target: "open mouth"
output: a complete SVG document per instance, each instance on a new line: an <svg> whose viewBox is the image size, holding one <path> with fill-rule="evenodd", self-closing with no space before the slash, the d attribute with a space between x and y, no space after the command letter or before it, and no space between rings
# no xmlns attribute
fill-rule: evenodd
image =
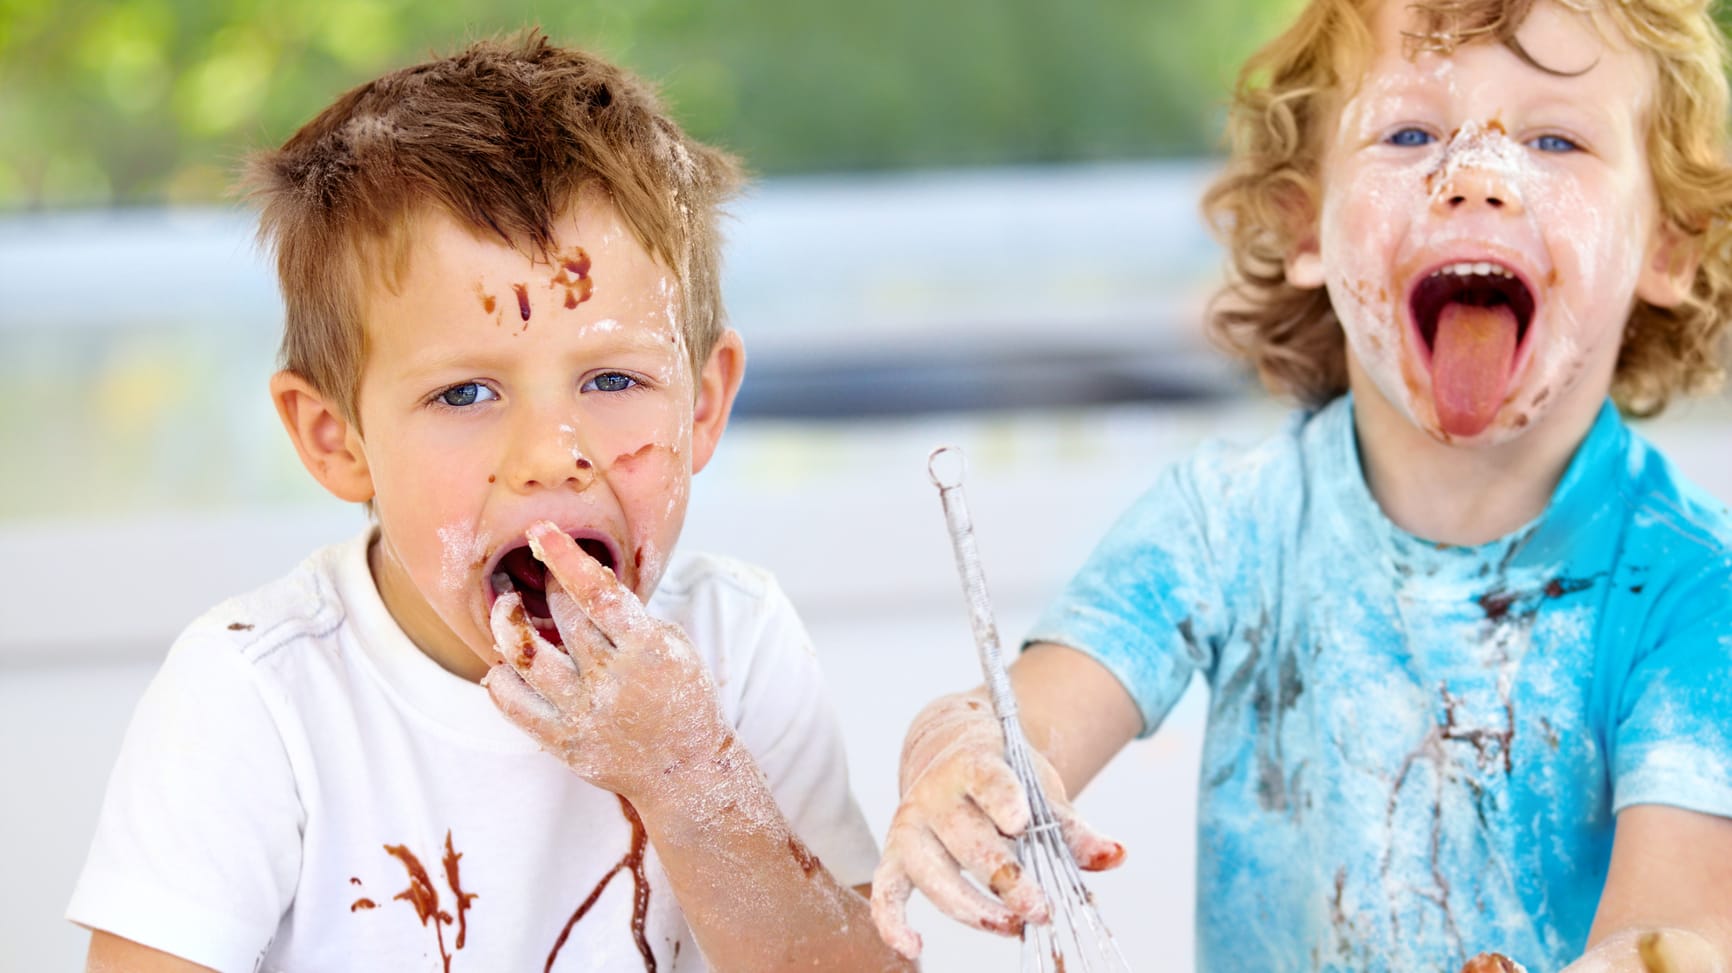
<svg viewBox="0 0 1732 973"><path fill-rule="evenodd" d="M1535 302L1531 290L1517 274L1500 264L1488 262L1460 262L1441 267L1420 280L1414 288L1410 301L1410 310L1428 352L1435 352L1439 321L1451 304L1486 309L1507 308L1516 326L1515 340L1518 349L1524 340L1533 316Z"/></svg>
<svg viewBox="0 0 1732 973"><path fill-rule="evenodd" d="M492 598L489 603L514 590L520 595L525 613L539 634L553 644L562 645L563 641L552 619L547 599L548 570L535 556L527 543L508 550L500 559L490 577ZM597 538L573 537L580 549L617 574L616 558L608 544Z"/></svg>
<svg viewBox="0 0 1732 973"><path fill-rule="evenodd" d="M1459 261L1440 267L1418 281L1409 298L1412 318L1424 346L1424 365L1430 371L1432 400L1441 432L1453 437L1471 438L1491 427L1506 402L1535 312L1535 295L1520 275L1501 263Z"/></svg>

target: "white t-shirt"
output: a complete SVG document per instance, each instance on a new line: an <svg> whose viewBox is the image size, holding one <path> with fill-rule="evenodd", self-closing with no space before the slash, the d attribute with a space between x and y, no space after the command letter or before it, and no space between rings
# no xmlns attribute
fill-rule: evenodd
<svg viewBox="0 0 1732 973"><path fill-rule="evenodd" d="M653 848L646 848L617 796L584 782L498 714L482 688L443 670L410 642L383 606L366 563L370 532L321 550L285 578L213 608L182 633L138 706L110 782L92 848L66 914L71 920L225 971L425 970L508 971L553 970L706 970ZM869 882L877 849L849 788L843 745L807 636L787 598L767 573L730 560L693 554L676 558L650 603L651 613L682 626L714 675L724 713L759 764L793 829L843 886Z"/></svg>

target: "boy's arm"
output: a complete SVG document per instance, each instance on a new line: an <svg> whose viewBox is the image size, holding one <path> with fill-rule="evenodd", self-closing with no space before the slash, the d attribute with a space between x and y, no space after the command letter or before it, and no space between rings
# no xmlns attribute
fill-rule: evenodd
<svg viewBox="0 0 1732 973"><path fill-rule="evenodd" d="M767 781L743 746L733 746L731 756L683 771L684 785L636 805L685 916L711 966L718 971L825 970L852 971L910 970L916 967L896 955L875 933L867 897L871 886L853 890L841 886L793 832L776 805Z"/></svg>
<svg viewBox="0 0 1732 973"><path fill-rule="evenodd" d="M93 930L85 967L86 973L208 973L210 968L100 930Z"/></svg>
<svg viewBox="0 0 1732 973"><path fill-rule="evenodd" d="M1005 760L1003 734L983 688L937 700L915 718L905 740L900 777L902 796L874 882L873 914L882 935L905 956L918 956L922 940L906 923L906 900L916 886L943 912L962 923L1008 935L1018 935L1024 922L1047 921L1046 906L1034 881L1017 865L1012 838L1028 826L1028 796ZM1141 713L1118 679L1092 656L1061 645L1041 642L1030 647L1009 667L1021 722L1068 844L1083 869L1113 868L1124 859L1124 847L1087 827L1068 802L1142 727ZM988 898L963 878L964 871L998 898Z"/></svg>
<svg viewBox="0 0 1732 973"><path fill-rule="evenodd" d="M1610 868L1585 955L1567 969L1567 973L1724 973L1732 969L1732 819L1656 804L1627 806L1618 816Z"/></svg>
<svg viewBox="0 0 1732 973"><path fill-rule="evenodd" d="M649 616L635 596L558 529L530 531L531 547L551 572L547 601L566 651L543 641L524 617L516 594L502 596L494 608L493 633L508 665L495 667L483 682L504 714L587 781L622 796L636 810L702 952L716 971L769 971L798 968L867 971L910 969L876 935L865 898L838 883L796 835L773 797L768 780L723 715L711 677L680 628Z"/></svg>

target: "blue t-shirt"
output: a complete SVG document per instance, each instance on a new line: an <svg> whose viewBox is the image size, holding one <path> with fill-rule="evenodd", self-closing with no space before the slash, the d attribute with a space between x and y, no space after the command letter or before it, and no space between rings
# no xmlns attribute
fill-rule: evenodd
<svg viewBox="0 0 1732 973"><path fill-rule="evenodd" d="M1391 524L1367 490L1358 458L1350 397L1343 397L1254 449L1209 444L1169 472L1123 516L1029 636L1087 651L1123 681L1151 734L1197 672L1211 687L1199 796L1197 957L1204 971L1449 970L1480 950L1497 950L1536 969L1557 969L1582 952L1607 873L1616 812L1633 804L1658 803L1732 817L1732 514L1685 480L1606 404L1540 518L1506 538L1473 548L1427 543Z"/></svg>

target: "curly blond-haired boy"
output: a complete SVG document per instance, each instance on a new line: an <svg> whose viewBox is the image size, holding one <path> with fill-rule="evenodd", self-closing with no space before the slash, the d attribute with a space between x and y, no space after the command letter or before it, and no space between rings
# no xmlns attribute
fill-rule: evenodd
<svg viewBox="0 0 1732 973"><path fill-rule="evenodd" d="M1211 443L1170 471L1121 520L1036 626L1012 672L1024 723L1064 790L1074 795L1131 738L1154 732L1194 675L1211 688L1202 766L1198 843L1198 968L1214 971L1449 970L1488 950L1537 969L1634 970L1662 950L1675 970L1727 970L1732 954L1732 521L1725 504L1692 487L1620 415L1656 413L1674 394L1713 388L1732 294L1732 170L1727 167L1723 38L1701 0L1316 0L1245 68L1231 124L1232 154L1205 207L1231 249L1233 278L1213 308L1216 335L1305 408L1285 432L1250 450ZM939 700L917 717L903 750L903 796L875 882L874 913L886 938L909 956L920 949L901 908L914 885L961 920L1006 930L1047 919L1045 904L1010 852L1028 817L990 721L968 693ZM1085 868L1117 865L1124 849L1089 830L1066 805L1067 835Z"/></svg>

